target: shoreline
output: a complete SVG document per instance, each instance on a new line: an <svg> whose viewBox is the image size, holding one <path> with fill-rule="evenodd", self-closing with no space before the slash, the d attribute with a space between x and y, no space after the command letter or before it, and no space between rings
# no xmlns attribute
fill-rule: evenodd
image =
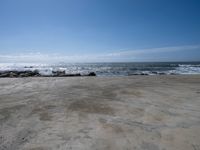
<svg viewBox="0 0 200 150"><path fill-rule="evenodd" d="M93 63L87 64L89 63L71 64L58 64L54 63L50 64L25 64L21 63L17 64L1 64L0 62L0 77L15 77L42 76L53 76L57 77L64 76L86 76L90 74L91 73L95 74L97 76L121 76L144 75L167 75L172 74L170 75L192 74L200 74L200 66L199 62L156 62L158 63L153 62L141 63L143 62L137 63L127 63L123 62L125 63Z"/></svg>
<svg viewBox="0 0 200 150"><path fill-rule="evenodd" d="M34 71L28 70L24 71L3 71L1 72L0 70L0 78L17 78L32 77L72 77L87 76L96 76L96 73L94 72L90 72L87 74L74 73L70 74L66 74L66 72L64 71L53 71L52 74L48 75L44 75L42 74L37 70L32 70Z"/></svg>
<svg viewBox="0 0 200 150"><path fill-rule="evenodd" d="M88 77L92 76L103 77L123 77L140 76L168 76L173 75L177 76L188 75L200 75L200 74L179 74L171 73L169 74L161 72L152 72L151 74L147 73L142 73L144 72L138 73L134 73L126 75L99 75L96 73L92 71L88 73L83 74L79 73L73 73L69 74L64 71L53 71L52 74L48 75L41 74L38 70L32 70L34 71L28 70L24 71L0 71L0 78L19 78L36 77Z"/></svg>

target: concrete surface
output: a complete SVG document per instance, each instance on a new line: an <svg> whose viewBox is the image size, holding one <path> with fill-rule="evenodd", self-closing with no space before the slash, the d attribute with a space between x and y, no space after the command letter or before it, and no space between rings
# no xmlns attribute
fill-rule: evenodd
<svg viewBox="0 0 200 150"><path fill-rule="evenodd" d="M0 150L200 150L200 76L189 76L144 76L122 77L89 77L55 78L36 78L0 79Z"/></svg>

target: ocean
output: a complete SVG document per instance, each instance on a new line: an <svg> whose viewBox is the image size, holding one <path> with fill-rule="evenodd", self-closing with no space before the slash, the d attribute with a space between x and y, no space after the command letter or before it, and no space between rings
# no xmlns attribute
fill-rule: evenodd
<svg viewBox="0 0 200 150"><path fill-rule="evenodd" d="M176 75L185 74L200 74L200 62L132 62L128 63L60 63L48 64L19 63L0 63L0 72L7 71L21 71L32 70L30 71L38 70L41 75L50 75L55 71L65 71L66 74L72 74L79 73L83 75L88 73L91 72L95 72L97 76L121 76L142 75L152 75L173 74L178 74Z"/></svg>

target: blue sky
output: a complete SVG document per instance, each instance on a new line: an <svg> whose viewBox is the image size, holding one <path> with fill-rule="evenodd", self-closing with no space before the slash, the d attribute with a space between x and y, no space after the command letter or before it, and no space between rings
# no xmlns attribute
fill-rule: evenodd
<svg viewBox="0 0 200 150"><path fill-rule="evenodd" d="M192 61L200 60L200 0L0 0L0 62L31 61L48 61L52 60L57 61L75 61L79 62L90 61Z"/></svg>

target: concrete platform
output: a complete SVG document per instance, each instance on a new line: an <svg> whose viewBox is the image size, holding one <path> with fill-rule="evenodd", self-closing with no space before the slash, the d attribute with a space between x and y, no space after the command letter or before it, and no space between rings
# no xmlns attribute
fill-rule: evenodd
<svg viewBox="0 0 200 150"><path fill-rule="evenodd" d="M10 78L0 79L0 150L200 150L200 76L190 75L186 76L143 76L121 77L80 77L58 78Z"/></svg>

